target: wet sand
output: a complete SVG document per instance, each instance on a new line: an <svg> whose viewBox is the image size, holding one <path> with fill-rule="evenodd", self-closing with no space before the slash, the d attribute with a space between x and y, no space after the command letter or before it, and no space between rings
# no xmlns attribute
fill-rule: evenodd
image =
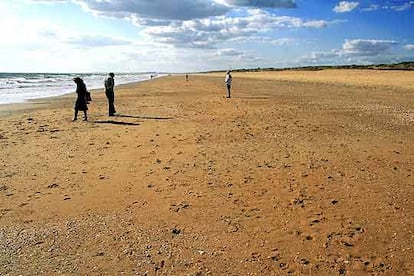
<svg viewBox="0 0 414 276"><path fill-rule="evenodd" d="M93 101L89 106L89 122L72 122L74 95L34 101L26 105L0 106L0 275L64 274L69 275L133 274L147 275L414 275L414 192L414 73L398 71L327 70L314 72L269 72L233 74L233 98L225 99L224 74L192 75L187 83L184 75L166 77L145 82L117 87L115 103L119 116L108 117L105 97L101 90L92 92Z"/></svg>

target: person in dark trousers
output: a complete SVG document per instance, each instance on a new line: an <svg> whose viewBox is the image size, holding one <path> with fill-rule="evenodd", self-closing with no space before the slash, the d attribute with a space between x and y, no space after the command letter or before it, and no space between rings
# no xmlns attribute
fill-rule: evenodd
<svg viewBox="0 0 414 276"><path fill-rule="evenodd" d="M78 77L77 77L72 80L76 83L77 87L76 91L77 95L77 100L76 98L74 109L75 109L73 121L77 121L78 111L83 111L84 113L84 121L87 121L87 110L88 110L86 98L87 93L88 93L85 85L82 79Z"/></svg>
<svg viewBox="0 0 414 276"><path fill-rule="evenodd" d="M231 72L229 71L227 71L225 79L225 81L227 88L227 98L230 98L231 96L231 91L232 79Z"/></svg>
<svg viewBox="0 0 414 276"><path fill-rule="evenodd" d="M105 79L104 83L105 87L105 93L108 100L109 117L110 116L114 116L116 111L115 112L114 101L114 88L115 84L114 77L115 76L114 73L109 73L109 76Z"/></svg>

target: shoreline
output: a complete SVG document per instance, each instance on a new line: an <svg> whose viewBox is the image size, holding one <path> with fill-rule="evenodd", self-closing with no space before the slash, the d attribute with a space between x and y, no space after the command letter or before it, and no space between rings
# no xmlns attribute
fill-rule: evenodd
<svg viewBox="0 0 414 276"><path fill-rule="evenodd" d="M414 89L414 71L377 70L361 69L325 69L317 71L298 71L294 70L280 71L244 72L233 72L234 77L248 78L264 80L274 80L292 82L308 83L315 82L313 83L342 84L356 86L362 86L379 87L384 86L397 87L405 89ZM76 89L75 84L73 91L62 95L29 99L22 102L0 104L0 116L15 111L31 110L43 104L46 105L50 102L62 100L71 97ZM167 74L155 78L115 85L121 89L124 87L133 86L142 82L150 81L171 76L185 76L184 72L183 74ZM205 73L197 73L189 74L190 78L193 76L201 76L222 77L225 75L225 71L221 72ZM92 94L105 92L103 88L97 88L89 90ZM344 78L343 74L345 74L345 78L353 78L352 82L339 79ZM336 77L337 73L342 73L340 77ZM387 77L388 79L384 82Z"/></svg>
<svg viewBox="0 0 414 276"><path fill-rule="evenodd" d="M53 103L64 101L69 101L69 99L75 101L76 99L76 95L75 91L77 86L75 84L72 92L70 92L55 96L43 97L38 98L28 99L22 102L18 102L10 103L0 104L0 117L4 117L13 115L17 112L25 112L37 110L42 109L49 105ZM162 76L151 79L147 79L140 81L136 81L128 83L123 83L115 86L115 89L122 89L127 88L130 86L135 86L143 82L150 81L165 77L166 76ZM91 92L93 100L93 95L99 95L100 98L104 93L104 88L96 88L87 90Z"/></svg>
<svg viewBox="0 0 414 276"><path fill-rule="evenodd" d="M73 93L76 89L76 85L73 85L73 91L69 91L69 93L67 88L61 88L60 92L54 92L55 95L49 96L43 96L20 100L19 99L15 102L1 103L0 106L1 109L6 109L5 107L1 108L3 106L21 104L28 104L31 102L41 101L44 99L59 97L63 97L69 94L69 95ZM121 78L121 83L115 86L119 86L151 80L165 76L162 73L151 79L150 80L149 75L147 79L146 73L144 73L145 77L140 80L136 80L128 82L122 82L126 80L121 77ZM94 79L90 79L93 85L89 86L87 85L88 89L92 92L98 90L103 89L103 84L98 86L96 84L96 80ZM63 74L60 73L52 74L52 75L56 75L59 76ZM67 73L69 74L64 73L63 75L73 75L72 73ZM91 74L87 73L89 74L78 74L81 75L95 75L91 73ZM34 74L44 74L42 73L33 73ZM131 73L127 75L135 75ZM103 78L106 75L102 75ZM92 86L94 88L88 88ZM21 74L26 74L24 73L18 73ZM142 74L137 74L140 75L144 75ZM13 73L9 73L12 74L13 76ZM29 75L32 74L31 72ZM47 85L46 88L47 90Z"/></svg>

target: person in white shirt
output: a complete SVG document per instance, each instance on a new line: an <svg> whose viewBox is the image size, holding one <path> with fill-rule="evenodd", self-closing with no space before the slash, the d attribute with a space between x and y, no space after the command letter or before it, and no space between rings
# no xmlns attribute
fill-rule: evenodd
<svg viewBox="0 0 414 276"><path fill-rule="evenodd" d="M231 96L231 91L232 79L231 72L229 71L227 71L225 79L225 81L227 88L227 98L230 98Z"/></svg>
<svg viewBox="0 0 414 276"><path fill-rule="evenodd" d="M110 116L114 116L116 111L115 112L114 101L114 84L115 86L114 77L114 73L109 73L109 76L105 79L104 83L105 87L105 93L108 100L109 117Z"/></svg>

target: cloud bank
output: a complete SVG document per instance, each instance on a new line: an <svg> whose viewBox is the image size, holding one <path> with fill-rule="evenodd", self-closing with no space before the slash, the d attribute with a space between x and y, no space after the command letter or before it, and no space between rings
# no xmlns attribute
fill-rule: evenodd
<svg viewBox="0 0 414 276"><path fill-rule="evenodd" d="M400 43L392 40L359 39L346 39L342 45L342 48L329 51L312 52L311 54L301 58L300 61L308 63L330 63L334 62L341 63L358 62L372 63L386 61L392 61L393 57L391 50Z"/></svg>
<svg viewBox="0 0 414 276"><path fill-rule="evenodd" d="M346 55L361 56L376 56L388 51L394 46L398 44L396 41L386 40L377 40L357 39L352 40L345 40L342 49L342 53Z"/></svg>
<svg viewBox="0 0 414 276"><path fill-rule="evenodd" d="M229 5L231 6L248 7L253 7L264 8L262 7L269 8L296 8L296 6L295 1L289 0L225 0L224 2Z"/></svg>
<svg viewBox="0 0 414 276"><path fill-rule="evenodd" d="M98 14L114 17L133 17L148 20L192 20L224 15L230 11L234 7L272 8L296 8L296 3L292 0L215 0L161 0L141 0L137 1L129 0L77 0L76 2L80 4L86 9Z"/></svg>
<svg viewBox="0 0 414 276"><path fill-rule="evenodd" d="M330 24L337 23L321 20L315 20L305 21L297 17L281 16L277 16L262 10L249 10L245 16L239 17L226 17L222 16L205 19L197 19L188 21L174 22L166 26L147 26L144 33L151 37L157 42L171 45L176 47L199 48L213 48L218 44L227 41L235 40L258 35L270 30L281 29L288 29L311 28L317 29L326 27Z"/></svg>
<svg viewBox="0 0 414 276"><path fill-rule="evenodd" d="M170 20L188 20L208 17L222 15L226 14L231 9L225 5L213 1L199 0L141 0L137 1L129 0L108 0L104 1L100 0L79 0L78 2L86 9L99 14L114 17L128 17L132 15L141 18L147 19Z"/></svg>

